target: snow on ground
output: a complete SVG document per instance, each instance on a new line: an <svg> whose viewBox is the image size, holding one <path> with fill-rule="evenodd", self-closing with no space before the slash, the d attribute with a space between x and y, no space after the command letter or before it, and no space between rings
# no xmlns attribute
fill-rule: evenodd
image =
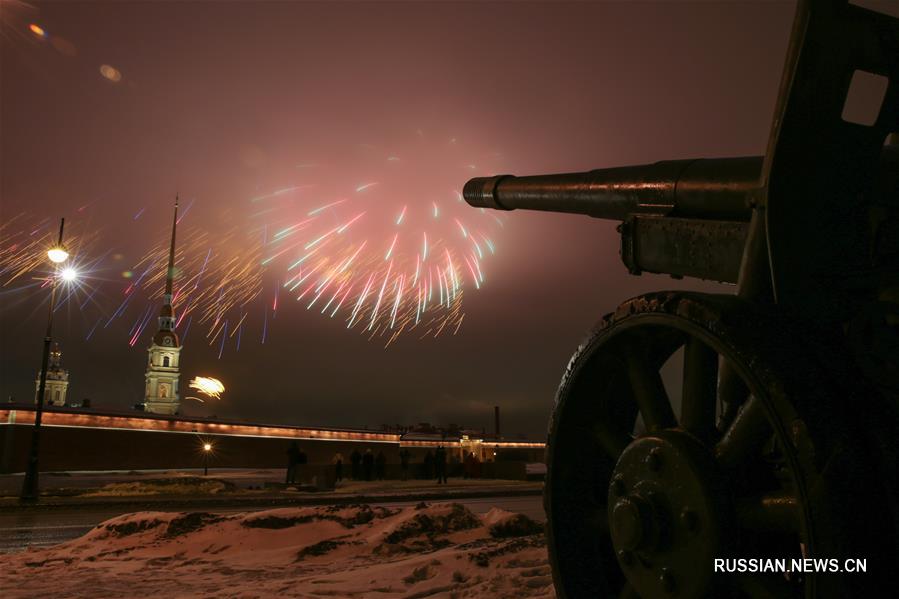
<svg viewBox="0 0 899 599"><path fill-rule="evenodd" d="M187 495L204 494L215 494L234 491L236 486L228 481L198 477L176 477L134 482L119 482L107 484L96 490L81 493L81 497L109 497L171 494Z"/></svg>
<svg viewBox="0 0 899 599"><path fill-rule="evenodd" d="M71 597L279 597L380 597L384 598L465 597L554 597L542 526L523 516L495 509L479 517L460 504L438 503L394 510L366 505L289 508L229 515L198 513L141 512L110 519L78 539L56 546L0 556L0 595L7 599L38 596Z"/></svg>

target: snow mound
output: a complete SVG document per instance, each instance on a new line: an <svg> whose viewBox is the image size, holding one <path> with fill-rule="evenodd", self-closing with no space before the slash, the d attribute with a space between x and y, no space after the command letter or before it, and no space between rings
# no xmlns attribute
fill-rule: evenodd
<svg viewBox="0 0 899 599"><path fill-rule="evenodd" d="M370 597L396 598L445 597L554 597L542 526L522 515L494 509L481 518L460 504L436 503L395 510L364 505L287 508L239 514L143 512L125 515L104 522L82 537L58 546L0 556L0 596L11 598L49 594L59 597L105 596L204 597Z"/></svg>

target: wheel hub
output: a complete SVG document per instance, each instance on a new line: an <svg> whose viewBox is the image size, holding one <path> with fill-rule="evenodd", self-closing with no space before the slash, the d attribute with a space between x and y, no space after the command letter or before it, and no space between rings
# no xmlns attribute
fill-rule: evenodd
<svg viewBox="0 0 899 599"><path fill-rule="evenodd" d="M632 586L641 596L701 596L707 593L713 572L713 558L721 555L720 543L726 504L716 480L714 462L700 443L685 433L671 430L640 438L631 443L621 456L613 473L608 496L610 532L619 563Z"/></svg>

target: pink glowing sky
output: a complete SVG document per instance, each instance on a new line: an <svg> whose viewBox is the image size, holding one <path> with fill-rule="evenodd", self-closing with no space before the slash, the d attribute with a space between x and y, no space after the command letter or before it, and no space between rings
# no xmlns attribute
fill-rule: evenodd
<svg viewBox="0 0 899 599"><path fill-rule="evenodd" d="M420 159L421 167L391 183L411 204L498 167L515 174L578 170L675 158L756 155L764 151L794 8L793 3L257 2L3 3L0 82L0 219L25 211L37 216L87 221L102 232L103 242L133 259L165 237L174 193L194 200L190 222L214 228L223 218L248 219L250 197L309 181L298 163L327 162L327 186L354 185L387 176L375 169L370 175L352 153L362 144ZM423 341L408 335L388 348L295 305L281 308L266 345L254 342L221 357L197 335L182 354L185 379L200 374L222 379L228 388L220 402L189 406L194 413L292 423L352 426L428 421L490 427L493 404L502 406L505 432L544 433L556 386L570 354L593 323L627 297L658 288L716 289L713 285L654 276L629 277L619 261L615 224L581 216L508 213L483 289L465 295L465 321L458 334ZM72 379L72 398L123 409L142 399L145 344L127 345L127 321L86 343L87 318L70 308L57 312L56 329ZM45 299L40 291L12 292L0 294L0 397L30 398L39 363ZM455 137L477 168L465 170L420 148L420 130L435 146ZM48 33L44 40L27 29L36 22Z"/></svg>

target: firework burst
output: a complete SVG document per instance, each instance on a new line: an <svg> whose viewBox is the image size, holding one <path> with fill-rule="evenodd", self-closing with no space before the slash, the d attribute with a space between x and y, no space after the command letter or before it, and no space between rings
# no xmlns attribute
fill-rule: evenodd
<svg viewBox="0 0 899 599"><path fill-rule="evenodd" d="M495 240L504 224L499 214L469 209L459 194L461 183L472 175L496 172L497 154L476 155L455 139L430 140L420 134L397 144L403 151L361 144L328 160L300 161L289 184L252 198L238 210L225 211L214 221L188 219L192 200L179 216L173 300L177 330L183 341L198 326L220 358L227 347L238 351L249 327L254 330L254 339L265 343L283 299L389 344L405 332L431 338L458 331L464 319L463 296L485 285L489 260L496 250ZM84 205L66 230L66 241L73 257L69 264L82 274L58 305L76 304L85 320L86 341L118 322L131 323L125 338L131 347L140 346L154 329L165 284L169 243L167 229L139 237L158 240L134 262L110 248L109 232L88 225L93 217ZM0 225L0 285L13 293L50 281L46 252L54 241L55 222L50 219L36 220L21 213ZM143 222L147 206L128 213L126 223ZM105 251L98 254L101 234Z"/></svg>
<svg viewBox="0 0 899 599"><path fill-rule="evenodd" d="M54 268L48 261L47 251L56 244L59 224L53 219L31 220L26 213L19 213L0 225L0 288L6 288L10 291L17 291L34 286L46 286L54 274ZM90 270L96 260L91 261L83 256L93 254L99 239L99 233L95 230L87 230L80 222L68 225L65 234L64 243L72 256L64 268L70 273ZM74 282L74 278L68 277L68 282Z"/></svg>
<svg viewBox="0 0 899 599"><path fill-rule="evenodd" d="M495 237L504 224L500 216L466 207L459 192L461 183L474 172L495 172L496 154L481 156L476 164L457 139L430 140L420 133L412 142L401 143L402 152L365 144L340 157L341 169L329 167L327 161L303 162L298 167L300 182L250 200L258 208L254 215L267 226L264 265L281 273L283 291L309 311L315 310L374 337L386 337L388 345L404 332L416 330L420 337L458 331L464 317L463 298L465 290L478 289L486 282L485 262L495 251Z"/></svg>
<svg viewBox="0 0 899 599"><path fill-rule="evenodd" d="M262 244L259 235L244 228L226 226L215 234L194 226L180 228L176 254L175 285L173 302L177 315L176 326L183 339L187 334L193 322L205 327L206 338L210 346L218 342L223 352L225 337L241 336L250 305L261 295L263 289ZM162 301L168 257L168 241L162 239L129 270L132 280L124 289L122 302L110 320L125 310L135 296L141 305L158 306ZM154 322L155 313L149 306L134 323L129 341L132 346L137 343L149 323Z"/></svg>
<svg viewBox="0 0 899 599"><path fill-rule="evenodd" d="M222 382L216 378L199 376L192 379L189 384L190 388L207 397L217 399L221 399L221 394L224 392L225 388ZM203 400L199 398L193 398L202 402Z"/></svg>

